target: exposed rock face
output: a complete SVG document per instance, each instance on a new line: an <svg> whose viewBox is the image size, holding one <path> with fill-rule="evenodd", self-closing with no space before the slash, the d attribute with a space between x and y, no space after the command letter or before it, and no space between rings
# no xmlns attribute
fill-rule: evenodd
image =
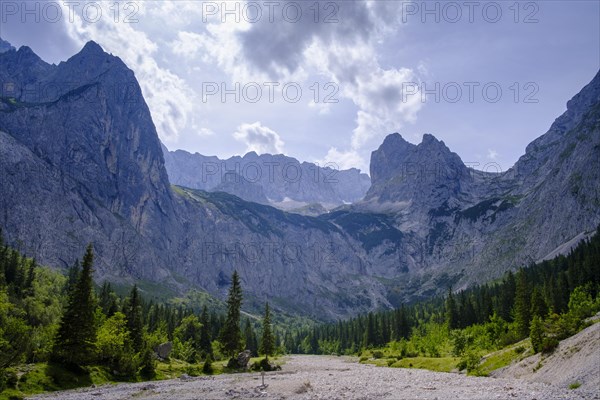
<svg viewBox="0 0 600 400"><path fill-rule="evenodd" d="M424 273L437 274L437 285L454 284L459 287L493 278L503 271L542 259L561 245L595 230L600 222L600 106L600 74L568 103L566 112L553 123L549 131L528 146L526 152L509 171L494 174L471 170L441 142L426 134L421 144L414 146L397 134L389 135L379 149L372 154L371 167L372 186L363 201L350 209L365 212L383 212L390 216L403 237L398 244L409 269L414 267ZM422 293L435 288L433 279L418 289ZM397 261L396 254L381 260L381 264L393 264Z"/></svg>
<svg viewBox="0 0 600 400"><path fill-rule="evenodd" d="M263 304L266 299L286 310L333 319L351 312L389 306L382 285L361 275L363 264L344 234L333 224L245 201L224 193L196 192L179 188L173 191L168 180L158 136L134 75L119 59L103 52L97 44L89 42L81 52L58 66L46 64L27 47L0 53L0 87L11 87L10 93L3 93L0 102L0 182L0 223L7 241L48 265L65 268L80 257L87 243L93 241L96 253L96 279L101 280L155 282L176 290L201 287L220 297L225 295L229 277L235 268L239 271L246 294L246 305Z"/></svg>
<svg viewBox="0 0 600 400"><path fill-rule="evenodd" d="M284 211L258 203L284 200L293 193L297 202L351 201L349 191L309 180L297 184L265 185L250 181L228 188L256 201L251 203L219 190L212 193L170 185L158 136L134 75L118 58L105 53L92 41L78 54L58 65L46 64L27 47L0 52L0 223L6 240L43 263L57 267L68 266L81 256L87 242L95 243L97 279L158 284L179 291L198 286L217 296L224 297L234 268L239 271L245 293L245 307L259 309L267 298L277 308L322 319L335 319L446 291L448 283L459 287L499 276L506 270L543 257L583 232L594 230L600 221L600 75L568 104L568 111L555 122L549 132L532 143L513 169L498 175L470 171L442 142L429 135L417 146L405 142L398 134L390 136L373 155L371 170L374 182L363 201L314 218ZM181 175L181 182L193 187L198 175ZM261 157L250 153L238 162L261 162ZM264 159L284 164L291 159L280 155ZM318 215L319 206L309 205L304 211ZM355 170L348 182L363 182ZM183 154L193 166L197 157ZM174 153L165 152L167 165Z"/></svg>
<svg viewBox="0 0 600 400"><path fill-rule="evenodd" d="M245 200L272 205L285 210L293 210L317 203L329 208L358 201L364 197L370 185L370 177L356 169L338 170L334 165L322 167L306 162L299 163L295 158L279 155L248 153L244 157L235 156L223 161L213 156L208 157L197 153L193 154L180 150L170 152L163 146L165 157L165 164L171 183L191 188L214 192L223 191L237 196Z"/></svg>

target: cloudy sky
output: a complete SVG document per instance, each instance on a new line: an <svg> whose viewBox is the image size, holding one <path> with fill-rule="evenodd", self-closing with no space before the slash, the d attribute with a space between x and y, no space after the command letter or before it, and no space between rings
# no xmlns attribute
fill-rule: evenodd
<svg viewBox="0 0 600 400"><path fill-rule="evenodd" d="M284 153L304 161L335 162L342 168L357 167L367 171L370 154L390 132L400 132L408 141L419 143L424 132L441 139L466 162L483 169L507 169L523 154L526 144L546 131L554 119L564 111L566 102L594 77L600 67L600 1L535 1L461 2L360 0L352 1L152 1L7 1L0 3L0 36L17 47L27 45L48 62L58 63L76 53L88 39L96 41L107 51L122 58L137 75L160 136L166 147L225 157L253 150L262 153Z"/></svg>

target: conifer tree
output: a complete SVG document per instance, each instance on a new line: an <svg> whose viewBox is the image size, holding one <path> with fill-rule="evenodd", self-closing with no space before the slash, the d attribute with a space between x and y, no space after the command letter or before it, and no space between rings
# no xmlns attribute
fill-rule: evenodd
<svg viewBox="0 0 600 400"><path fill-rule="evenodd" d="M211 331L212 329L210 323L210 319L208 313L207 307L204 305L200 318L200 323L202 324L199 342L199 346L200 350L205 356L213 353L211 343Z"/></svg>
<svg viewBox="0 0 600 400"><path fill-rule="evenodd" d="M240 327L240 313L242 301L242 291L239 276L235 270L232 276L232 282L229 290L227 302L227 316L219 337L225 353L232 359L240 349L242 344L242 337Z"/></svg>
<svg viewBox="0 0 600 400"><path fill-rule="evenodd" d="M517 332L523 338L528 336L530 332L530 322L531 318L530 309L530 296L526 274L524 270L520 269L516 276L516 289L515 293L514 316Z"/></svg>
<svg viewBox="0 0 600 400"><path fill-rule="evenodd" d="M272 331L271 322L271 318L269 305L268 301L265 306L265 311L263 319L262 328L263 329L262 334L260 349L260 353L264 354L266 359L268 359L268 356L273 354L275 349L275 345L274 338Z"/></svg>
<svg viewBox="0 0 600 400"><path fill-rule="evenodd" d="M88 244L84 258L81 271L75 285L69 294L68 305L61 320L52 354L53 359L66 364L82 366L91 363L95 357L95 345L97 330L95 318L96 300L94 296L92 279L93 273L93 246Z"/></svg>
<svg viewBox="0 0 600 400"><path fill-rule="evenodd" d="M537 316L543 319L547 316L548 308L546 303L538 286L535 286L532 293L531 298L531 307L530 314L533 318L533 316Z"/></svg>
<svg viewBox="0 0 600 400"><path fill-rule="evenodd" d="M449 329L454 329L458 328L459 321L458 320L456 301L455 300L451 289L449 289L447 298L446 303L446 308L445 319Z"/></svg>
<svg viewBox="0 0 600 400"><path fill-rule="evenodd" d="M254 357L258 356L258 343L256 335L252 326L249 319L246 318L244 328L244 336L247 350L250 350L252 356Z"/></svg>
<svg viewBox="0 0 600 400"><path fill-rule="evenodd" d="M141 301L137 285L134 285L131 291L126 307L125 314L127 318L127 326L130 333L130 337L132 342L134 351L137 353L142 351L144 346L143 335L143 329L142 312Z"/></svg>

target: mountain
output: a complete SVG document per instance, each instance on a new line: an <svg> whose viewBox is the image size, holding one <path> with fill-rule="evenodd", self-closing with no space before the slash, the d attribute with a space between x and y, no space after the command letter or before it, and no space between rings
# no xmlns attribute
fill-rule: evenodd
<svg viewBox="0 0 600 400"><path fill-rule="evenodd" d="M170 152L163 146L165 157L165 165L170 179L173 184L212 192L223 191L237 196L245 200L274 206L286 210L293 210L300 213L305 212L305 207L316 204L320 204L326 209L362 200L370 185L370 177L356 169L340 170L329 167L322 167L306 162L301 163L295 158L279 155L248 153L242 157L237 156L222 160L216 157L204 156L198 153L192 154L182 150ZM315 212L309 210L310 215Z"/></svg>
<svg viewBox="0 0 600 400"><path fill-rule="evenodd" d="M125 284L137 282L147 294L181 293L196 287L224 299L233 269L240 273L247 309L257 311L268 299L277 311L331 321L447 291L449 285L458 288L500 276L505 271L565 250L600 224L600 114L600 74L568 103L567 112L557 119L548 132L530 144L524 156L510 170L499 174L483 173L466 168L460 158L434 137L427 134L419 145L409 144L397 134L389 136L371 158L372 185L363 199L315 217L289 213L258 201L250 202L221 190L212 192L171 184L165 164L174 153L164 152L134 73L119 58L106 53L95 42L89 42L78 54L57 65L47 64L26 46L0 54L0 148L0 226L7 242L44 264L64 269L81 256L87 243L93 242L96 254L95 279ZM258 199L277 199L269 187L252 182L238 184L234 181L219 183ZM319 214L319 206L300 199L308 213ZM342 202L347 191L333 187L326 197L338 193ZM302 193L301 187L282 186L292 193ZM242 158L260 162L260 156L250 153ZM287 162L281 155L266 159Z"/></svg>
<svg viewBox="0 0 600 400"><path fill-rule="evenodd" d="M487 173L467 168L458 156L431 135L425 135L419 145L408 144L399 134L391 134L371 156L372 185L364 200L354 206L354 210L386 213L394 220L394 224L405 236L405 257L447 275L448 282L460 287L491 279L508 269L546 258L560 249L564 252L596 228L600 222L600 74L567 104L567 111L554 122L548 132L527 146L526 152L511 169L502 173Z"/></svg>
<svg viewBox="0 0 600 400"><path fill-rule="evenodd" d="M336 318L354 312L389 306L382 285L362 275L363 263L342 231L331 223L248 202L222 192L211 193L171 186L167 176L160 142L134 73L117 57L107 54L95 42L89 42L79 53L58 65L47 64L27 47L0 53L0 85L12 89L0 97L0 182L0 224L7 242L48 265L64 268L72 264L89 242L93 242L96 253L96 279L113 281L121 284L137 282L147 290L178 292L200 287L218 297L225 297L229 277L235 268L239 271L246 294L246 306L260 309L267 298L279 309L321 318Z"/></svg>

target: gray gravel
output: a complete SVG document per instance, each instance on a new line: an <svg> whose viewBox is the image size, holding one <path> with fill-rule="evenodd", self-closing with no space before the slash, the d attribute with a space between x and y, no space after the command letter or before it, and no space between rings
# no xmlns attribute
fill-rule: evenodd
<svg viewBox="0 0 600 400"><path fill-rule="evenodd" d="M567 388L543 383L529 382L523 380L470 377L457 374L432 372L424 370L387 368L357 363L355 358L326 356L292 356L287 359L282 371L267 373L265 377L266 387L262 387L260 374L245 373L141 383L111 385L43 395L35 398L68 400L165 399L189 400L204 399L249 399L253 398L276 399L321 399L325 400L344 399L440 399L527 399L531 400L562 399L600 399L600 392Z"/></svg>

